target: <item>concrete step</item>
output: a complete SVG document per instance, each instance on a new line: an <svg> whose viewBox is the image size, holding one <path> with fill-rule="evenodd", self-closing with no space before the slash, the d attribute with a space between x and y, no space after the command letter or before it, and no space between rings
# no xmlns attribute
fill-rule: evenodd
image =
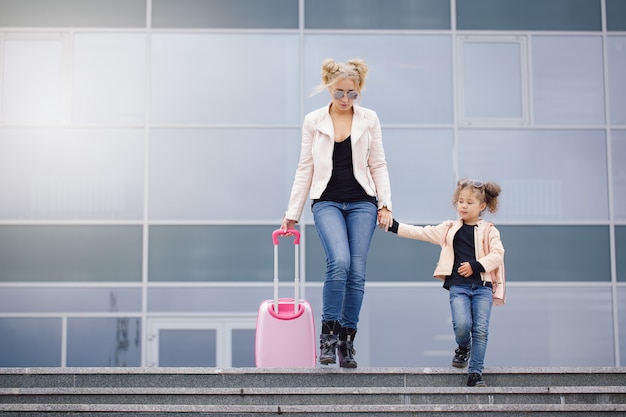
<svg viewBox="0 0 626 417"><path fill-rule="evenodd" d="M241 416L300 415L309 417L320 416L442 416L521 416L531 412L535 416L565 415L570 416L626 416L626 368L494 368L485 370L484 377L489 387L466 387L467 374L464 370L441 368L362 368L351 370L327 367L312 369L201 368L0 368L0 413L4 416L144 416Z"/></svg>

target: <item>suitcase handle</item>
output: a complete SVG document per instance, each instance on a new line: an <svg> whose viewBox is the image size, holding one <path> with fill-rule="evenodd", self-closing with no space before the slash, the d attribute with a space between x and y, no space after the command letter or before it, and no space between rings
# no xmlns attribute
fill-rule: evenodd
<svg viewBox="0 0 626 417"><path fill-rule="evenodd" d="M298 245L300 241L300 233L298 230L294 229L287 229L287 232L283 229L276 229L272 234L273 245L278 245L279 241L278 237L281 236L289 235L293 235L295 236L294 241L294 245Z"/></svg>
<svg viewBox="0 0 626 417"><path fill-rule="evenodd" d="M278 229L272 233L272 238L274 246L274 311L277 315L279 313L278 292L278 237L285 235L293 235L294 237L295 260L294 261L295 265L294 280L294 314L297 314L299 310L299 285L300 287L299 278L299 256L298 256L300 237L300 232L295 229L286 229L288 230Z"/></svg>

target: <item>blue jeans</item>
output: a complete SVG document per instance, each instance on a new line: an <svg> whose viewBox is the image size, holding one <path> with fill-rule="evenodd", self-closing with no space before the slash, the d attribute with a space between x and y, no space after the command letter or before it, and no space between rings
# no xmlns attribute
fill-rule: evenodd
<svg viewBox="0 0 626 417"><path fill-rule="evenodd" d="M492 304L492 288L488 286L476 285L454 285L450 287L449 294L452 317L452 323L456 341L459 346L470 348L470 358L469 362L468 373L477 373L482 374L488 338L489 323Z"/></svg>
<svg viewBox="0 0 626 417"><path fill-rule="evenodd" d="M356 329L363 299L366 275L366 265L370 245L376 225L377 217L377 207L370 202L353 202L341 203L326 201L319 201L314 204L312 209L314 217L315 226L325 251L327 268L323 289L323 297L322 320L336 320L344 327Z"/></svg>

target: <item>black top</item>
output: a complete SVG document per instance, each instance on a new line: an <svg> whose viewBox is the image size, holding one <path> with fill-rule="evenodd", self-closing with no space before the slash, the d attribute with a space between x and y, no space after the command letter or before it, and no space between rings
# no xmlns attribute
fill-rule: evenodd
<svg viewBox="0 0 626 417"><path fill-rule="evenodd" d="M453 270L451 276L447 276L444 282L444 288L448 289L454 285L483 285L480 273L485 271L480 263L476 261L475 254L474 236L476 225L463 224L453 238L454 258ZM474 273L469 277L463 277L458 273L458 269L463 262L469 262Z"/></svg>
<svg viewBox="0 0 626 417"><path fill-rule="evenodd" d="M351 202L358 201L368 201L377 204L376 198L367 194L355 178L353 171L351 137L349 137L341 142L335 142L333 156L333 169L331 177L325 190L317 201Z"/></svg>

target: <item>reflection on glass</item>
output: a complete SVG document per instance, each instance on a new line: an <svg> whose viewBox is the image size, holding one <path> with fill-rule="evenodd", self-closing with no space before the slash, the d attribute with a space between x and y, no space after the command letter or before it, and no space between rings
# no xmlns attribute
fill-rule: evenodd
<svg viewBox="0 0 626 417"><path fill-rule="evenodd" d="M141 318L125 318L68 318L67 345L67 366L95 367L132 367L141 366Z"/></svg>

